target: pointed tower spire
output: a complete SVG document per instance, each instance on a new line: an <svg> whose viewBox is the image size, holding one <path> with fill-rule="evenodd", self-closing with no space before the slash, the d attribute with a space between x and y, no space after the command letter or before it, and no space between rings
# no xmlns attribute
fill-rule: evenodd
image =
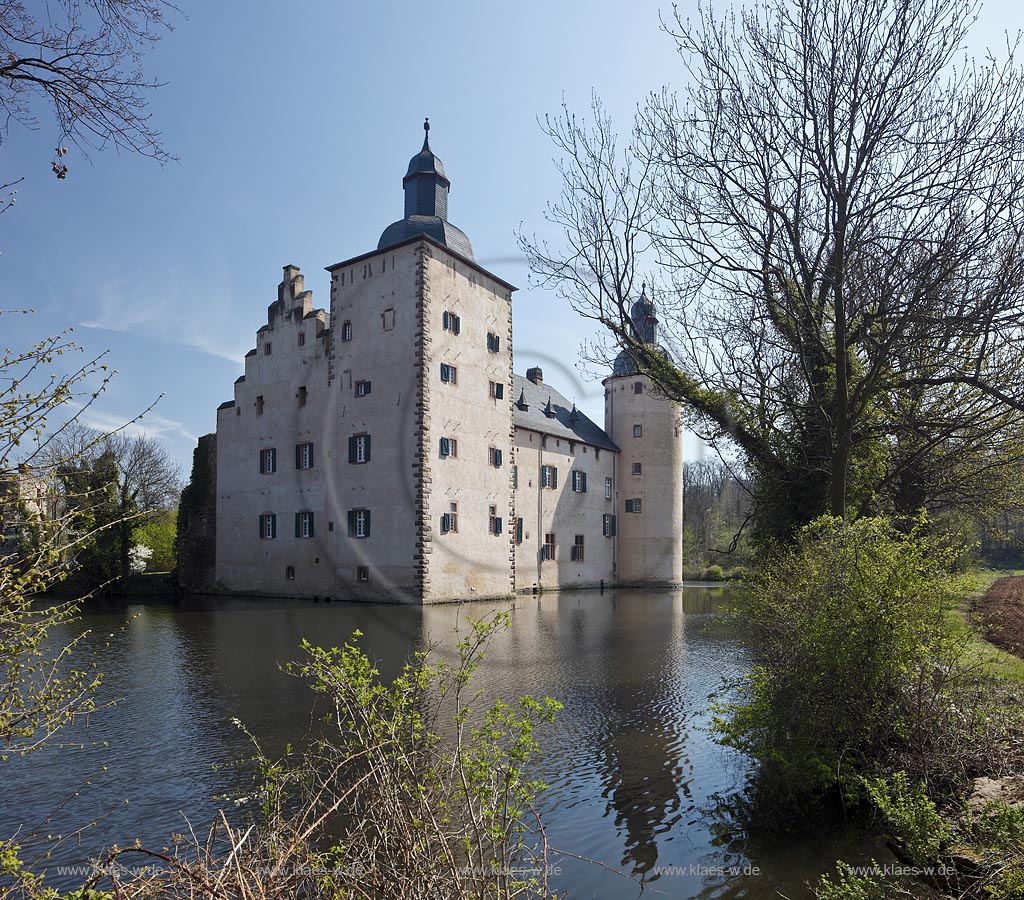
<svg viewBox="0 0 1024 900"><path fill-rule="evenodd" d="M428 117L423 123L424 137L421 151L411 159L403 183L405 198L404 210L405 218L389 226L382 234L378 244L378 250L400 243L419 234L425 234L439 243L472 260L473 254L470 242L464 233L448 221L448 198L450 184L441 161L432 151L429 141L430 122Z"/></svg>

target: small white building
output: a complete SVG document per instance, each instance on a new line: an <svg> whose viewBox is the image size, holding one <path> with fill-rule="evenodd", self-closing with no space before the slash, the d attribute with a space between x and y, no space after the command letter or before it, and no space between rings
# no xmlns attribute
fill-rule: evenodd
<svg viewBox="0 0 1024 900"><path fill-rule="evenodd" d="M515 376L512 351L512 285L476 264L468 237L447 220L448 179L426 136L404 179L405 217L383 231L376 250L328 267L331 277L329 313L315 307L297 266L288 266L230 400L219 407L208 478L216 544L210 587L224 592L425 603L512 595L515 591L621 584L673 584L682 574L682 440L679 410L651 391L649 382L623 353L605 383L605 428L600 428L544 382L540 368ZM636 334L654 343L656 323L652 304L643 296L633 309Z"/></svg>

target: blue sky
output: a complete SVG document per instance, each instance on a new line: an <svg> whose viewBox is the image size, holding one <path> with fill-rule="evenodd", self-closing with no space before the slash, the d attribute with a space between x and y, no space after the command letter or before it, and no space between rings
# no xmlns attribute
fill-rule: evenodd
<svg viewBox="0 0 1024 900"><path fill-rule="evenodd" d="M145 58L146 75L165 84L150 97L153 119L178 162L164 166L109 150L86 160L72 147L68 179L58 182L48 169L58 134L42 108L37 132L12 127L0 150L0 182L23 176L15 209L0 218L0 308L33 308L34 317L0 317L0 342L11 347L71 325L88 353L105 351L120 374L89 416L92 425L115 427L164 395L141 424L161 437L187 474L196 437L214 429L216 406L228 398L286 264L300 265L317 306L329 306L327 265L374 249L381 230L402 213L401 177L421 142L423 116L431 117L431 143L451 178L450 219L469 235L479 263L521 288L514 301L516 372L539 363L550 381L598 422L602 418L601 383L583 378L572 366L591 328L554 294L527 288L527 267L516 246L515 229L547 235L542 211L561 189L550 146L536 119L559 111L562 100L584 114L595 91L624 132L636 107L652 89L683 86L684 72L671 39L659 31L659 11L671 6L649 0L560 3L363 3L181 0L184 17ZM1001 43L1001 29L1019 27L1008 6L989 5L976 30L978 46Z"/></svg>

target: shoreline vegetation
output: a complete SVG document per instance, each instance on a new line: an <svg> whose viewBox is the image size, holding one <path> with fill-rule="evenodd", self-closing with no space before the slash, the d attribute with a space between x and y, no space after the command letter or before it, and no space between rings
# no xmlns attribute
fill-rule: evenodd
<svg viewBox="0 0 1024 900"><path fill-rule="evenodd" d="M1005 646L1017 646L1024 579L985 571L957 571L962 547L925 518L902 522L865 518L852 523L824 516L800 531L793 545L776 548L741 581L724 615L743 633L753 658L751 673L736 680L717 705L715 727L723 744L744 751L755 763L744 812L748 832L784 834L795 827L855 827L882 837L899 865L851 865L841 861L812 888L817 900L874 900L918 896L923 882L939 897L1024 899L1024 660L985 640L993 636Z"/></svg>

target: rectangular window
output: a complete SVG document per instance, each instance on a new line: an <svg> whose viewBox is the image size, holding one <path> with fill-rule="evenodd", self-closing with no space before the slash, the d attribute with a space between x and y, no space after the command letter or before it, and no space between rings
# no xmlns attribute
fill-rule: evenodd
<svg viewBox="0 0 1024 900"><path fill-rule="evenodd" d="M557 468L549 465L543 465L541 468L541 488L557 489Z"/></svg>
<svg viewBox="0 0 1024 900"><path fill-rule="evenodd" d="M489 396L493 399L503 399L503 392L504 384L491 381L489 384Z"/></svg>
<svg viewBox="0 0 1024 900"><path fill-rule="evenodd" d="M264 346L264 351L265 355L271 355L272 351L272 343L269 341L267 341Z"/></svg>
<svg viewBox="0 0 1024 900"><path fill-rule="evenodd" d="M544 543L541 548L541 560L554 560L556 547L555 533L546 533Z"/></svg>
<svg viewBox="0 0 1024 900"><path fill-rule="evenodd" d="M348 537L364 539L370 537L370 525L371 515L369 509L355 509L348 512Z"/></svg>
<svg viewBox="0 0 1024 900"><path fill-rule="evenodd" d="M298 346L300 347L304 346L305 342L305 332L301 330L298 334Z"/></svg>
<svg viewBox="0 0 1024 900"><path fill-rule="evenodd" d="M609 514L604 514L602 518L602 534L606 537L614 537L616 534L616 516Z"/></svg>
<svg viewBox="0 0 1024 900"><path fill-rule="evenodd" d="M633 434L634 438L638 438L642 437L642 425L637 424L633 426Z"/></svg>
<svg viewBox="0 0 1024 900"><path fill-rule="evenodd" d="M456 335L460 334L461 326L461 321L459 316L446 310L443 314L443 329L451 332Z"/></svg>
<svg viewBox="0 0 1024 900"><path fill-rule="evenodd" d="M636 381L638 382L634 382L634 394L641 394L643 391L643 386L642 382Z"/></svg>
<svg viewBox="0 0 1024 900"><path fill-rule="evenodd" d="M522 517L516 517L516 544L520 546L523 542L524 522Z"/></svg>
<svg viewBox="0 0 1024 900"><path fill-rule="evenodd" d="M612 479L606 477L605 482L605 495L606 499L612 499Z"/></svg>
<svg viewBox="0 0 1024 900"><path fill-rule="evenodd" d="M584 561L584 535L579 534L575 535L574 544L571 550L571 560L574 561L580 562Z"/></svg>
<svg viewBox="0 0 1024 900"><path fill-rule="evenodd" d="M260 452L260 473L265 474L275 473L276 469L276 448L263 448Z"/></svg>
<svg viewBox="0 0 1024 900"><path fill-rule="evenodd" d="M366 566L358 566L356 572L356 578L358 583L365 583L369 582L369 568Z"/></svg>
<svg viewBox="0 0 1024 900"><path fill-rule="evenodd" d="M257 396L255 401L256 413L257 416L261 416L263 414L264 406L264 399L262 395Z"/></svg>
<svg viewBox="0 0 1024 900"><path fill-rule="evenodd" d="M496 515L496 506L489 506L489 514L488 529L489 533L496 535L502 534L503 524L502 518Z"/></svg>
<svg viewBox="0 0 1024 900"><path fill-rule="evenodd" d="M381 315L383 331L390 331L394 329L395 325L395 312L394 308L388 308L383 311Z"/></svg>
<svg viewBox="0 0 1024 900"><path fill-rule="evenodd" d="M625 512L637 514L641 512L641 499L625 499Z"/></svg>
<svg viewBox="0 0 1024 900"><path fill-rule="evenodd" d="M439 453L442 458L453 457L457 457L457 439L450 437L441 437L439 444Z"/></svg>
<svg viewBox="0 0 1024 900"><path fill-rule="evenodd" d="M302 511L295 514L295 536L298 538L310 538L314 537L314 513L310 511Z"/></svg>
<svg viewBox="0 0 1024 900"><path fill-rule="evenodd" d="M276 530L276 514L270 513L260 515L259 520L259 535L260 539L274 539L277 537Z"/></svg>
<svg viewBox="0 0 1024 900"><path fill-rule="evenodd" d="M301 407L305 406L307 401L307 388L304 386L300 386L298 390L298 405Z"/></svg>
<svg viewBox="0 0 1024 900"><path fill-rule="evenodd" d="M349 463L356 464L361 464L369 462L371 457L371 436L368 434L358 434L349 437Z"/></svg>
<svg viewBox="0 0 1024 900"><path fill-rule="evenodd" d="M441 534L458 533L458 504L453 501L450 505L450 511L442 515L441 520Z"/></svg>
<svg viewBox="0 0 1024 900"><path fill-rule="evenodd" d="M440 368L440 374L442 383L453 384L457 384L457 371L456 367L445 363L441 363Z"/></svg>
<svg viewBox="0 0 1024 900"><path fill-rule="evenodd" d="M500 351L500 340L499 336L491 332L487 332L487 349L491 352L496 353Z"/></svg>
<svg viewBox="0 0 1024 900"><path fill-rule="evenodd" d="M488 449L488 461L490 465L500 469L502 463L502 453L501 449L490 447Z"/></svg>
<svg viewBox="0 0 1024 900"><path fill-rule="evenodd" d="M572 470L571 475L571 484L573 492L584 493L587 491L587 478L586 473L578 470Z"/></svg>
<svg viewBox="0 0 1024 900"><path fill-rule="evenodd" d="M311 469L314 465L314 458L313 443L307 442L301 444L297 444L295 450L295 465L296 469Z"/></svg>
<svg viewBox="0 0 1024 900"><path fill-rule="evenodd" d="M632 465L632 473L634 476L638 476L642 474L642 464L638 462L634 462Z"/></svg>
<svg viewBox="0 0 1024 900"><path fill-rule="evenodd" d="M291 581L295 580L295 567L290 565L286 566L286 570L285 574L286 580Z"/></svg>
<svg viewBox="0 0 1024 900"><path fill-rule="evenodd" d="M351 341L353 334L352 325L351 321L344 321L341 327L341 340L344 342Z"/></svg>
<svg viewBox="0 0 1024 900"><path fill-rule="evenodd" d="M355 384L355 396L360 397L365 396L371 393L371 381L357 381Z"/></svg>

